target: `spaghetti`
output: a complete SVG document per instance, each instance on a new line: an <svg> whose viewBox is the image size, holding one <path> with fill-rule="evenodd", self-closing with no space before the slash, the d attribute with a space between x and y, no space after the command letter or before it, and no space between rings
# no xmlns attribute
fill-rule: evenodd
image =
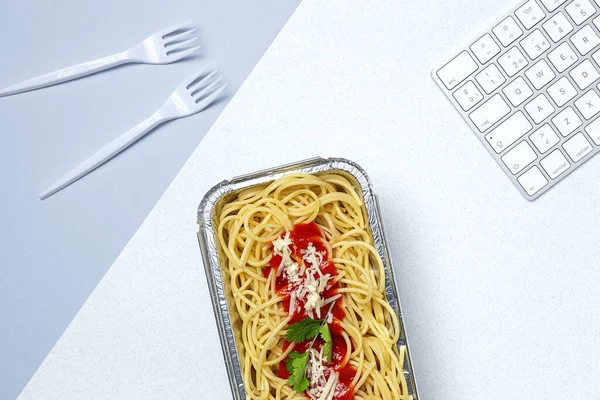
<svg viewBox="0 0 600 400"><path fill-rule="evenodd" d="M236 198L222 208L218 223L218 241L227 259L222 265L229 284L239 321L236 328L239 334L238 350L247 399L253 400L290 399L334 400L360 399L410 400L404 372L405 347L397 348L400 331L398 317L386 300L384 265L372 242L362 198L350 181L341 175L331 174L312 175L295 173L284 176L269 184L260 185L239 192Z"/></svg>

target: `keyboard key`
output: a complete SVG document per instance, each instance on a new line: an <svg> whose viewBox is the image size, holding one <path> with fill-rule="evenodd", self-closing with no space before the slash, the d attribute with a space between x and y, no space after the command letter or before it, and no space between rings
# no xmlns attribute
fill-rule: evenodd
<svg viewBox="0 0 600 400"><path fill-rule="evenodd" d="M581 132L579 132L566 142L563 145L563 147L573 162L577 162L593 151L593 147Z"/></svg>
<svg viewBox="0 0 600 400"><path fill-rule="evenodd" d="M504 47L508 46L520 37L523 33L523 32L513 18L509 16L499 24L492 30L495 35Z"/></svg>
<svg viewBox="0 0 600 400"><path fill-rule="evenodd" d="M528 0L523 6L516 10L515 14L519 19L525 28L529 29L545 18L545 14L541 7L537 4L535 0Z"/></svg>
<svg viewBox="0 0 600 400"><path fill-rule="evenodd" d="M570 168L570 164L558 148L551 153L544 159L540 161L540 164L548 174L552 180L554 179L563 173Z"/></svg>
<svg viewBox="0 0 600 400"><path fill-rule="evenodd" d="M576 67L569 73L580 89L584 90L595 82L599 77L600 79L600 74L597 70L589 60L586 60Z"/></svg>
<svg viewBox="0 0 600 400"><path fill-rule="evenodd" d="M470 48L477 58L482 64L486 63L501 51L500 47L496 43L492 38L490 34L486 34L481 38L471 45Z"/></svg>
<svg viewBox="0 0 600 400"><path fill-rule="evenodd" d="M510 112L510 108L500 95L496 94L472 113L468 115L480 132L484 132Z"/></svg>
<svg viewBox="0 0 600 400"><path fill-rule="evenodd" d="M502 160L511 172L514 176L534 161L537 157L535 153L527 142L523 141L517 145L503 156L502 155Z"/></svg>
<svg viewBox="0 0 600 400"><path fill-rule="evenodd" d="M464 51L456 57L439 70L438 70L437 74L447 88L448 89L452 89L462 82L470 75L478 69L476 62L472 58L466 51Z"/></svg>
<svg viewBox="0 0 600 400"><path fill-rule="evenodd" d="M532 129L532 125L525 116L522 111L518 111L493 130L485 137L496 153L500 153L519 139Z"/></svg>
<svg viewBox="0 0 600 400"><path fill-rule="evenodd" d="M574 103L577 108L581 113L586 120L588 120L597 114L600 110L600 99L596 93L593 90L588 92L580 98Z"/></svg>
<svg viewBox="0 0 600 400"><path fill-rule="evenodd" d="M480 73L476 75L476 79L481 86L487 94L491 93L505 82L506 80L495 64L492 64L487 67Z"/></svg>
<svg viewBox="0 0 600 400"><path fill-rule="evenodd" d="M559 108L564 105L573 98L577 95L577 91L565 76L555 83L548 88L548 93L552 98Z"/></svg>
<svg viewBox="0 0 600 400"><path fill-rule="evenodd" d="M593 21L593 22L597 29L600 29L600 17L596 17ZM600 0L597 0L597 2L600 1ZM600 7L600 4L599 5Z"/></svg>
<svg viewBox="0 0 600 400"><path fill-rule="evenodd" d="M536 193L548 184L548 181L536 165L524 173L518 178L517 178L520 184L527 193L531 196Z"/></svg>
<svg viewBox="0 0 600 400"><path fill-rule="evenodd" d="M540 94L540 95L533 99L530 103L525 106L525 109L531 117L535 123L539 123L552 114L555 110L544 94Z"/></svg>
<svg viewBox="0 0 600 400"><path fill-rule="evenodd" d="M585 129L585 130L592 139L596 145L600 145L600 119L596 119L588 125Z"/></svg>
<svg viewBox="0 0 600 400"><path fill-rule="evenodd" d="M582 125L582 122L578 115L575 112L572 107L567 107L567 108L555 116L552 120L553 123L560 132L562 136L566 137L573 132Z"/></svg>
<svg viewBox="0 0 600 400"><path fill-rule="evenodd" d="M557 9L561 5L567 1L568 0L541 0L542 3L546 8L549 12L551 12Z"/></svg>
<svg viewBox="0 0 600 400"><path fill-rule="evenodd" d="M562 39L572 31L573 31L573 27L566 17L562 12L559 12L542 25L544 29L555 43Z"/></svg>
<svg viewBox="0 0 600 400"><path fill-rule="evenodd" d="M465 84L455 92L454 91L453 96L457 101L465 112L469 110L483 99L483 95L481 93L477 88L472 81L469 81Z"/></svg>
<svg viewBox="0 0 600 400"><path fill-rule="evenodd" d="M498 62L510 78L528 65L528 61L525 57L517 47L513 47L513 48L506 52L505 54L498 58Z"/></svg>
<svg viewBox="0 0 600 400"><path fill-rule="evenodd" d="M573 35L570 39L580 53L580 54L585 55L600 43L600 38L589 25L587 25Z"/></svg>
<svg viewBox="0 0 600 400"><path fill-rule="evenodd" d="M565 9L570 16L577 25L580 25L584 22L596 12L594 7L589 0L577 0L568 5Z"/></svg>
<svg viewBox="0 0 600 400"><path fill-rule="evenodd" d="M545 124L538 130L530 136L531 141L542 154L549 150L560 141L559 137L552 129L549 124Z"/></svg>
<svg viewBox="0 0 600 400"><path fill-rule="evenodd" d="M542 60L537 63L531 68L525 72L525 74L536 89L539 90L555 78L556 76L545 60Z"/></svg>
<svg viewBox="0 0 600 400"><path fill-rule="evenodd" d="M592 57L596 62L597 63L600 65L600 50L596 52L592 55Z"/></svg>
<svg viewBox="0 0 600 400"><path fill-rule="evenodd" d="M550 48L550 44L539 29L536 30L520 42L521 45L530 58L534 60L548 49Z"/></svg>
<svg viewBox="0 0 600 400"><path fill-rule="evenodd" d="M548 57L552 63L556 68L558 72L563 72L577 61L578 57L567 43L563 43L558 47L549 53Z"/></svg>
<svg viewBox="0 0 600 400"><path fill-rule="evenodd" d="M503 91L513 106L516 107L523 103L526 100L533 95L533 92L522 77L518 77L518 78L504 88Z"/></svg>

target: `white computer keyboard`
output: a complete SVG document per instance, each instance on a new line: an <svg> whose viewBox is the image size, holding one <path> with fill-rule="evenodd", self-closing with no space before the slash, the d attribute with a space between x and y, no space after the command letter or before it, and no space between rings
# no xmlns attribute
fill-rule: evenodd
<svg viewBox="0 0 600 400"><path fill-rule="evenodd" d="M531 0L522 2L481 31L433 70L432 76L516 186L527 199L534 200L590 158L600 150L600 0Z"/></svg>

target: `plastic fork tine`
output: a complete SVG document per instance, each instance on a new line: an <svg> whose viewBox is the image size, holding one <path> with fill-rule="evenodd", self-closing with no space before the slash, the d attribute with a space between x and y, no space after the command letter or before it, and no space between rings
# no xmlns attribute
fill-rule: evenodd
<svg viewBox="0 0 600 400"><path fill-rule="evenodd" d="M174 60L178 60L184 58L197 51L202 47L200 46L196 46L186 50L181 51L174 53L170 53L169 56L174 58Z"/></svg>
<svg viewBox="0 0 600 400"><path fill-rule="evenodd" d="M189 48L189 44L194 42L198 40L198 36L184 41L175 44L168 48L167 49L168 52L170 52L182 50Z"/></svg>
<svg viewBox="0 0 600 400"><path fill-rule="evenodd" d="M198 31L199 30L195 28L191 28L191 29L185 31L169 37L165 39L165 45L168 45L179 40L182 40L187 38L192 34Z"/></svg>
<svg viewBox="0 0 600 400"><path fill-rule="evenodd" d="M198 106L201 110L208 106L210 104L226 89L227 85L226 84L217 89L211 94L207 96L199 101L198 100L196 101Z"/></svg>
<svg viewBox="0 0 600 400"><path fill-rule="evenodd" d="M192 92L192 96L197 100L201 97L211 92L214 87L222 80L222 77L219 77L216 79L201 90L198 90L194 92Z"/></svg>
<svg viewBox="0 0 600 400"><path fill-rule="evenodd" d="M158 35L162 38L178 30L182 30L186 28L191 29L192 25L191 21L186 21L186 22L175 24L164 29L158 32Z"/></svg>
<svg viewBox="0 0 600 400"><path fill-rule="evenodd" d="M211 72L205 77L199 81L193 84L188 87L188 90L192 91L192 92L204 85L204 84L208 82L208 80L214 76L218 71L217 69L216 69Z"/></svg>
<svg viewBox="0 0 600 400"><path fill-rule="evenodd" d="M193 75L191 75L186 79L182 85L185 89L189 89L195 81L199 79L204 73L206 69L205 65L201 70Z"/></svg>

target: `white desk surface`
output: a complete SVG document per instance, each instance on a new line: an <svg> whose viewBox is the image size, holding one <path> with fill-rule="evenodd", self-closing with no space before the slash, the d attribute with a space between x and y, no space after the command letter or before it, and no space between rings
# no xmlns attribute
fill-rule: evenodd
<svg viewBox="0 0 600 400"><path fill-rule="evenodd" d="M598 262L600 258L600 205L599 156L595 158L533 204L522 198L431 80L428 69L452 46L498 10L497 1L382 1L305 0L103 279L19 397L23 399L169 398L226 399L231 397L196 237L196 209L203 194L213 185L225 178L314 156L342 156L356 161L368 171L380 199L399 282L399 287L421 398L446 400L523 398L530 399L591 399L600 397L600 306Z"/></svg>

